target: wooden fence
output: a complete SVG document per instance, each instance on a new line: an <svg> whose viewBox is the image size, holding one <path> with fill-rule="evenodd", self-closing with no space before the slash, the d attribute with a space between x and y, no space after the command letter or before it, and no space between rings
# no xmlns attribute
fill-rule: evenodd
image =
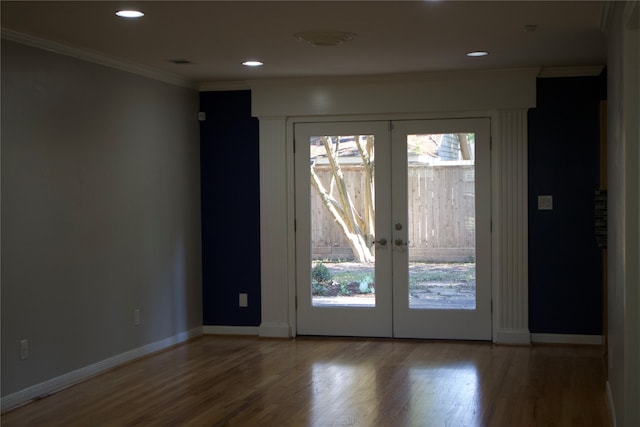
<svg viewBox="0 0 640 427"><path fill-rule="evenodd" d="M409 257L411 261L448 262L460 262L475 260L475 203L474 166L465 164L441 165L428 165L421 164L408 166L409 222ZM314 259L353 259L353 254L339 227L336 225L315 191L311 188L312 244L312 254ZM343 165L343 172L349 193L358 209L362 209L364 187L361 178L362 172L359 166ZM316 172L328 188L331 175L328 166L316 165Z"/></svg>

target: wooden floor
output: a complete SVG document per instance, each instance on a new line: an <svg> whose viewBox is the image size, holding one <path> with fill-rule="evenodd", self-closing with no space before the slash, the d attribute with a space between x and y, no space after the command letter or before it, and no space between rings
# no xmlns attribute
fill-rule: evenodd
<svg viewBox="0 0 640 427"><path fill-rule="evenodd" d="M263 340L255 338L203 336L186 344L131 363L2 415L2 427L25 426L303 426L491 426L523 427L530 426L609 426L605 395L605 383L602 351L600 347L554 346L511 347L482 343L394 340L299 338L292 340Z"/></svg>

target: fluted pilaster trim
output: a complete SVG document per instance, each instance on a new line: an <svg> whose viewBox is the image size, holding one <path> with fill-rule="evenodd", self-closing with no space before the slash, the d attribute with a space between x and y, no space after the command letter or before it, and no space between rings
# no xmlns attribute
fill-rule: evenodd
<svg viewBox="0 0 640 427"><path fill-rule="evenodd" d="M527 115L527 110L521 110L499 111L498 116L497 142L499 146L497 158L498 164L498 199L496 205L499 230L498 237L498 270L493 273L497 275L497 297L494 303L496 327L494 337L495 341L504 343L523 344L531 342L528 321L528 218Z"/></svg>

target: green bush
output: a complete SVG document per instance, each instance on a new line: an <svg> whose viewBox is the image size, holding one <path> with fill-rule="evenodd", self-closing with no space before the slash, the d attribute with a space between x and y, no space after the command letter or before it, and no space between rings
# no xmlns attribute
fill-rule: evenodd
<svg viewBox="0 0 640 427"><path fill-rule="evenodd" d="M312 269L311 275L313 280L317 282L329 282L332 278L331 272L329 270L324 264L318 262Z"/></svg>
<svg viewBox="0 0 640 427"><path fill-rule="evenodd" d="M340 286L340 290L338 294L344 296L349 296L350 294L350 292L345 283L341 283Z"/></svg>
<svg viewBox="0 0 640 427"><path fill-rule="evenodd" d="M312 295L317 296L326 296L327 294L327 290L326 286L314 280L312 282Z"/></svg>

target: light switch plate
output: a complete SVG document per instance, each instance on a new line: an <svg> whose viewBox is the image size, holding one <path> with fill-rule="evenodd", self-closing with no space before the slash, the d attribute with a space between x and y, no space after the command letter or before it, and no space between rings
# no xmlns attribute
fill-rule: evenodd
<svg viewBox="0 0 640 427"><path fill-rule="evenodd" d="M539 195L538 198L538 210L552 210L553 208L553 196L549 195Z"/></svg>

